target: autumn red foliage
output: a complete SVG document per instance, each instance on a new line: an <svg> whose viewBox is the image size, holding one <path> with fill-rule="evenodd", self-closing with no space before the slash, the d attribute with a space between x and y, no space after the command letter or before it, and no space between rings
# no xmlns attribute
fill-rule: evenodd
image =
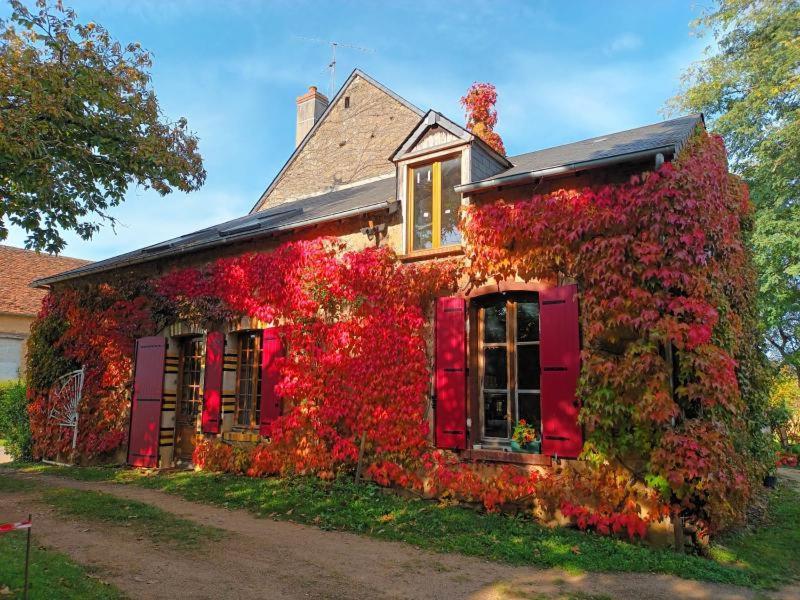
<svg viewBox="0 0 800 600"><path fill-rule="evenodd" d="M53 360L31 365L31 415L37 454L50 456L67 449L69 434L47 422L47 362L54 372L71 364L87 366L87 404L82 412L79 451L89 457L115 449L124 440L133 340L178 319L215 327L244 316L280 325L286 352L277 386L284 412L271 426L269 440L244 450L212 437L197 445L194 460L202 468L250 475L305 474L328 478L354 470L364 438L364 475L383 485L397 485L422 494L479 503L493 511L509 503L528 504L572 517L578 527L641 538L646 524L676 511L714 531L740 519L764 466L758 462L759 411L758 349L754 347L753 274L743 241L751 211L745 187L728 173L722 141L700 132L690 140L676 161L626 182L506 200L496 198L472 204L461 219L467 258L403 264L387 247L352 251L333 238L283 243L273 251L218 259L200 267L179 269L138 287L106 285L51 291L32 337L53 352ZM587 440L583 469L537 473L511 467L461 463L455 455L430 448L428 408L432 298L451 293L464 274L474 286L515 278L524 280L570 278L578 282L583 343L580 395ZM471 101L476 117L494 126L494 91L484 87Z"/></svg>
<svg viewBox="0 0 800 600"><path fill-rule="evenodd" d="M498 200L470 205L462 225L468 249L469 275L476 284L518 277L525 280L570 276L579 284L583 341L582 372L579 393L583 403L581 414L591 448L602 456L630 464L639 477L656 476L669 483L671 502L715 530L741 518L753 484L763 474L753 457L760 424L757 335L753 313L754 275L743 238L752 212L745 185L728 173L723 140L699 132L689 141L677 160L622 184L569 189L512 201Z"/></svg>
<svg viewBox="0 0 800 600"><path fill-rule="evenodd" d="M476 83L470 87L465 96L460 99L460 103L464 107L467 121L466 127L498 153L505 156L506 152L502 139L494 130L498 118L495 106L497 101L497 93L494 85L490 83Z"/></svg>
<svg viewBox="0 0 800 600"><path fill-rule="evenodd" d="M90 458L110 452L123 443L127 422L126 406L128 401L135 339L154 332L151 300L141 295L129 297L110 285L100 285L87 290L65 289L61 293L48 295L31 334L37 336L37 328L49 319L63 323L61 335L50 350L76 367L80 364L85 370L76 449L78 455ZM48 417L53 401L49 394L49 386L32 384L43 381L51 385L63 372L47 372L49 364L44 360L30 365L29 409L35 457L71 456L72 430L60 426L56 420Z"/></svg>

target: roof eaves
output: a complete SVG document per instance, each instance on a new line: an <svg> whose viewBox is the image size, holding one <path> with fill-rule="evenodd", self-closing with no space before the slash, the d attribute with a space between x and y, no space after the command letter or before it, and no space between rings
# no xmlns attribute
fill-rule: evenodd
<svg viewBox="0 0 800 600"><path fill-rule="evenodd" d="M328 115L334 105L339 99L346 88L357 76L364 79L381 90L394 99L422 117L425 113L420 109L379 82L356 67L351 73L331 100L323 113L320 117L313 125L292 153L254 205L250 210L249 214L256 212L264 200L275 187L283 174L299 154Z"/></svg>
<svg viewBox="0 0 800 600"><path fill-rule="evenodd" d="M95 274L119 268L141 264L172 256L177 256L201 250L259 238L316 224L334 221L386 209L390 211L396 208L397 200L383 200L371 204L330 214L275 226L244 231L242 233L202 240L176 248L167 247L162 251L143 253L139 250L107 260L112 262L100 261L59 274L35 280L30 285L37 288L87 275ZM212 227L195 232L200 233L216 228Z"/></svg>

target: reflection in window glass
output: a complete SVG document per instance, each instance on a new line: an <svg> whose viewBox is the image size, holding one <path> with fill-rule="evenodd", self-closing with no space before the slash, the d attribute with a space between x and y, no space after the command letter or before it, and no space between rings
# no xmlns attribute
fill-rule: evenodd
<svg viewBox="0 0 800 600"><path fill-rule="evenodd" d="M427 249L432 247L433 221L433 172L432 165L417 168L412 171L413 201L413 249Z"/></svg>
<svg viewBox="0 0 800 600"><path fill-rule="evenodd" d="M504 345L500 347L490 347L485 349L484 354L484 378L483 387L486 389L506 389L507 385L507 349Z"/></svg>
<svg viewBox="0 0 800 600"><path fill-rule="evenodd" d="M540 383L540 374L539 345L521 345L517 347L517 353L518 357L517 366L517 388L523 390L538 390Z"/></svg>
<svg viewBox="0 0 800 600"><path fill-rule="evenodd" d="M528 302L521 302L517 304L517 341L522 342L538 341L539 337L539 308L538 303Z"/></svg>
<svg viewBox="0 0 800 600"><path fill-rule="evenodd" d="M508 437L508 422L507 418L508 408L508 397L506 392L498 393L488 392L484 394L484 436L489 437L505 438Z"/></svg>
<svg viewBox="0 0 800 600"><path fill-rule="evenodd" d="M506 331L506 305L505 300L501 300L497 303L486 307L484 311L484 343L505 343L507 334Z"/></svg>
<svg viewBox="0 0 800 600"><path fill-rule="evenodd" d="M461 195L452 189L461 183L461 160L459 156L441 163L441 214L440 245L443 246L459 244L461 239L457 228L458 224L461 201Z"/></svg>

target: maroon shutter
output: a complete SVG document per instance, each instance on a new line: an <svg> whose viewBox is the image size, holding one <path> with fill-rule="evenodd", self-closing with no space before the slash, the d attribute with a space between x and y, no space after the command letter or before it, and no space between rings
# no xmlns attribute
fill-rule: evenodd
<svg viewBox="0 0 800 600"><path fill-rule="evenodd" d="M465 300L459 297L437 298L436 304L435 323L435 439L438 448L461 449L466 448L466 369Z"/></svg>
<svg viewBox="0 0 800 600"><path fill-rule="evenodd" d="M203 433L217 434L221 431L221 401L223 374L224 346L224 333L217 331L211 331L207 333L206 346L206 354L203 396L202 421L202 429Z"/></svg>
<svg viewBox="0 0 800 600"><path fill-rule="evenodd" d="M270 424L281 415L280 399L276 393L275 387L280 375L277 359L284 355L283 344L280 337L281 327L272 327L263 330L261 362L261 394L260 417L260 435L270 435Z"/></svg>
<svg viewBox="0 0 800 600"><path fill-rule="evenodd" d="M574 458L580 454L583 444L582 430L578 420L579 405L576 392L580 368L580 350L577 293L577 285L567 285L539 292L540 312L541 408L543 433L542 452L552 456Z"/></svg>
<svg viewBox="0 0 800 600"><path fill-rule="evenodd" d="M131 415L128 450L128 465L154 468L158 466L158 456L161 406L163 391L164 367L166 348L166 338L158 336L140 338L136 342L134 383L131 407Z"/></svg>

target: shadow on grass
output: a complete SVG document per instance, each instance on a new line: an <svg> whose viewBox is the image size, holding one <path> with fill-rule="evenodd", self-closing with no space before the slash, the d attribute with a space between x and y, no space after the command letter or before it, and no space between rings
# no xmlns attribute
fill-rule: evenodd
<svg viewBox="0 0 800 600"><path fill-rule="evenodd" d="M760 531L729 537L717 546L712 560L660 550L607 537L560 528L549 529L525 517L482 513L456 506L442 506L428 501L401 498L371 484L356 486L350 481L324 482L314 478L258 479L200 472L145 472L126 469L61 467L16 464L12 467L21 472L39 472L88 481L108 481L135 485L174 494L188 500L234 509L245 509L258 516L314 525L323 529L349 531L387 540L401 541L439 552L454 552L512 564L565 568L569 573L596 572L634 572L671 574L684 578L755 587L770 588L798 577L797 549L800 545L800 496L784 488L774 495L770 504L770 523Z"/></svg>

